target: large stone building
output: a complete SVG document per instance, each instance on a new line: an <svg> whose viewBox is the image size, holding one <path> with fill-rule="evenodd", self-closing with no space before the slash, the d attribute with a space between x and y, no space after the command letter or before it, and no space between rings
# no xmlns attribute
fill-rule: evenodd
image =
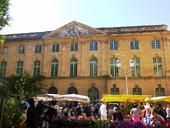
<svg viewBox="0 0 170 128"><path fill-rule="evenodd" d="M76 93L90 96L93 100L101 98L102 94L116 94L118 93L122 94L126 93L133 94L149 94L155 96L166 95L170 95L170 32L168 30L166 25L133 26L125 27L95 28L73 21L53 31L30 33L16 34L6 35L6 40L4 44L0 46L0 76L3 77L13 74L20 75L26 71L34 76L37 76L41 74L46 76L45 82L48 93L57 93L61 94L70 93Z"/></svg>

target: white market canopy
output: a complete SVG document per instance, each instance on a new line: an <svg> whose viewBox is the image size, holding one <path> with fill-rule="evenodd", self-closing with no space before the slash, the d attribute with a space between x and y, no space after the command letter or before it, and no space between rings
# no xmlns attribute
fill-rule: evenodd
<svg viewBox="0 0 170 128"><path fill-rule="evenodd" d="M90 98L87 96L75 94L68 94L64 95L60 95L62 96L56 98L56 101L76 101L85 103L89 103L90 102Z"/></svg>
<svg viewBox="0 0 170 128"><path fill-rule="evenodd" d="M40 101L76 101L84 103L89 103L90 102L90 98L87 96L75 94L68 94L64 95L56 94L43 94L39 95L36 95L38 96L34 97L35 100Z"/></svg>

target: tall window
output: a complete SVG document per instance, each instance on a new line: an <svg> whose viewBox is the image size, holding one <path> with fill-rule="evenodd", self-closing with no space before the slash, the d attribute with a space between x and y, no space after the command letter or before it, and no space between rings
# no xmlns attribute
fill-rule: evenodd
<svg viewBox="0 0 170 128"><path fill-rule="evenodd" d="M160 40L153 40L152 43L152 49L160 49Z"/></svg>
<svg viewBox="0 0 170 128"><path fill-rule="evenodd" d="M137 41L133 41L130 43L130 47L132 50L139 49L139 42Z"/></svg>
<svg viewBox="0 0 170 128"><path fill-rule="evenodd" d="M8 47L3 47L3 52L2 50L3 54L3 55L7 55L8 53Z"/></svg>
<svg viewBox="0 0 170 128"><path fill-rule="evenodd" d="M161 87L160 83L156 89L155 87L155 95L158 96L165 96L165 88Z"/></svg>
<svg viewBox="0 0 170 128"><path fill-rule="evenodd" d="M110 65L110 69L111 75L112 77L116 77L119 76L119 69L116 63L117 59L118 58L113 58L112 60L111 58Z"/></svg>
<svg viewBox="0 0 170 128"><path fill-rule="evenodd" d="M91 102L97 102L99 98L99 90L95 87L93 86L89 88L88 91L88 95L89 97Z"/></svg>
<svg viewBox="0 0 170 128"><path fill-rule="evenodd" d="M110 42L110 50L118 50L118 42L114 41Z"/></svg>
<svg viewBox="0 0 170 128"><path fill-rule="evenodd" d="M154 75L157 76L162 76L163 74L162 61L161 57L154 57L153 60L153 65Z"/></svg>
<svg viewBox="0 0 170 128"><path fill-rule="evenodd" d="M7 62L4 61L0 63L0 78L4 78L6 75L6 70Z"/></svg>
<svg viewBox="0 0 170 128"><path fill-rule="evenodd" d="M19 46L18 50L18 54L24 54L25 52L25 47L23 46Z"/></svg>
<svg viewBox="0 0 170 128"><path fill-rule="evenodd" d="M72 77L76 77L77 75L77 60L76 59L72 59L70 62L70 76Z"/></svg>
<svg viewBox="0 0 170 128"><path fill-rule="evenodd" d="M17 64L16 75L21 76L23 73L23 61L18 61Z"/></svg>
<svg viewBox="0 0 170 128"><path fill-rule="evenodd" d="M78 51L78 43L72 43L71 46L71 51Z"/></svg>
<svg viewBox="0 0 170 128"><path fill-rule="evenodd" d="M98 50L98 45L97 41L94 41L90 43L90 49L91 51L95 51Z"/></svg>
<svg viewBox="0 0 170 128"><path fill-rule="evenodd" d="M139 58L133 58L133 64L134 64L132 68L132 76L136 77L139 76L140 76L140 62Z"/></svg>
<svg viewBox="0 0 170 128"><path fill-rule="evenodd" d="M56 43L52 45L52 52L59 52L59 44Z"/></svg>
<svg viewBox="0 0 170 128"><path fill-rule="evenodd" d="M39 44L35 46L35 53L41 53L42 51L42 45Z"/></svg>
<svg viewBox="0 0 170 128"><path fill-rule="evenodd" d="M98 63L96 58L92 58L90 61L90 76L95 77L93 76L97 76L97 73Z"/></svg>
<svg viewBox="0 0 170 128"><path fill-rule="evenodd" d="M115 84L111 89L111 94L119 94L119 88L115 87L117 86Z"/></svg>
<svg viewBox="0 0 170 128"><path fill-rule="evenodd" d="M52 61L51 66L51 77L57 77L58 75L58 61L56 59Z"/></svg>
<svg viewBox="0 0 170 128"><path fill-rule="evenodd" d="M141 88L136 85L133 89L133 94L138 95L142 95L142 88Z"/></svg>
<svg viewBox="0 0 170 128"><path fill-rule="evenodd" d="M40 67L41 63L40 60L36 60L35 62L34 60L34 71L33 76L35 77L40 76Z"/></svg>

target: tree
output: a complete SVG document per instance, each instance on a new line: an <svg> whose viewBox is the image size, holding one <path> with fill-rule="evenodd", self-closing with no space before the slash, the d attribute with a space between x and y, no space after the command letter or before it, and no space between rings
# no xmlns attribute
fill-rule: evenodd
<svg viewBox="0 0 170 128"><path fill-rule="evenodd" d="M33 97L37 95L38 94L43 93L43 86L42 81L44 78L43 76L33 77L27 74L26 74L22 76L16 76L14 75L4 78L1 83L2 83L0 89L0 96L4 98L6 96L5 101L3 118L3 122L9 122L7 123L3 123L3 125L6 125L2 127L8 127L12 128L16 126L16 124L21 123L19 122L23 121L23 113L24 115L23 106L23 101ZM6 126L7 125L9 126Z"/></svg>
<svg viewBox="0 0 170 128"><path fill-rule="evenodd" d="M10 19L10 17L8 12L9 8L9 1L11 0L0 0L0 30L1 32L2 28L6 26L7 24L8 26L8 22ZM3 43L4 42L4 38L6 38L2 35L0 35L0 42Z"/></svg>

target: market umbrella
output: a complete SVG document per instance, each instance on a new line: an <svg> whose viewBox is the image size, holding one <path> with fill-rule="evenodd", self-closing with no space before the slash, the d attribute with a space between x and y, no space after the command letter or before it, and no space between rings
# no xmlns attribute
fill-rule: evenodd
<svg viewBox="0 0 170 128"><path fill-rule="evenodd" d="M54 100L62 95L59 94L41 94L36 96L35 95L34 100L39 101L56 101Z"/></svg>
<svg viewBox="0 0 170 128"><path fill-rule="evenodd" d="M135 102L142 102L147 98L152 96L149 95L129 95L121 94L123 95L119 94L121 95L117 94L118 95L114 94L116 95L112 94L114 95L104 95L102 99L103 102L128 102L126 101Z"/></svg>
<svg viewBox="0 0 170 128"><path fill-rule="evenodd" d="M145 101L146 102L169 102L170 104L170 96L157 96L159 97L146 98Z"/></svg>
<svg viewBox="0 0 170 128"><path fill-rule="evenodd" d="M85 103L89 103L90 101L89 97L87 96L75 94L68 94L64 95L59 96L61 97L54 98L58 101L76 101Z"/></svg>

